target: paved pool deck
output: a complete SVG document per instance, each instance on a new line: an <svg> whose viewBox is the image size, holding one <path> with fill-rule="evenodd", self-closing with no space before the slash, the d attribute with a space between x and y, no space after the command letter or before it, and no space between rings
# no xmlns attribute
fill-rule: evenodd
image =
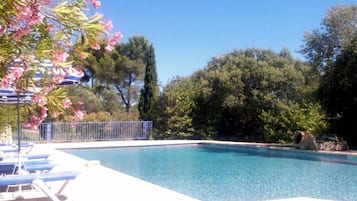
<svg viewBox="0 0 357 201"><path fill-rule="evenodd" d="M196 199L162 187L153 184L125 174L105 167L100 165L100 161L88 161L78 157L66 153L60 150L62 149L111 147L148 146L158 146L173 145L207 143L254 146L261 147L273 146L268 144L252 143L226 142L209 141L199 141L175 140L171 141L121 141L77 143L60 143L36 144L32 151L34 153L50 153L51 155L49 159L54 161L56 165L52 171L61 171L68 170L81 172L76 179L70 181L60 196L61 200L76 201L93 201L97 200L114 201L120 200L131 201L150 200L161 201L198 201ZM279 201L322 201L319 199L304 197L288 198ZM56 190L61 186L63 182L49 182L51 190ZM50 200L46 198L36 199L32 195L27 197L24 194L25 200L32 201L43 201ZM5 197L0 194L0 200L15 200L15 197ZM357 155L355 151L348 154ZM282 149L287 149L287 147L279 147Z"/></svg>

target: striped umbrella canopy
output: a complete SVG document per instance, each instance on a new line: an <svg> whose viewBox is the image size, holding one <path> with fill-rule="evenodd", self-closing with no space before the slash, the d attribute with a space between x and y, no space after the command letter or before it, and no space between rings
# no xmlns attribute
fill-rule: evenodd
<svg viewBox="0 0 357 201"><path fill-rule="evenodd" d="M18 93L12 88L0 88L0 104L7 104L5 105L13 104L30 104L31 102L32 97L34 96L34 92L28 91Z"/></svg>
<svg viewBox="0 0 357 201"><path fill-rule="evenodd" d="M75 85L80 83L82 77L81 73L71 68L62 68L54 67L52 63L48 60L41 62L33 62L38 65L36 67L36 71L33 76L34 81L36 86L28 88L26 91L20 92L16 92L15 87L0 88L0 104L30 104L33 96L40 91L39 83L45 78L52 78L59 75L63 75L60 80L58 84L60 86L71 85ZM7 67L10 71L16 68L22 68L19 60L15 60L14 65Z"/></svg>

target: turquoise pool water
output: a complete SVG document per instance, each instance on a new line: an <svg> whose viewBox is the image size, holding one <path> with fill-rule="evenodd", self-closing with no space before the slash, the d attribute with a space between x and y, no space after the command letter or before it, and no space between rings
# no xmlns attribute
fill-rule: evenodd
<svg viewBox="0 0 357 201"><path fill-rule="evenodd" d="M279 151L262 148L254 148L208 145L193 145L191 146L169 146L147 147L121 148L81 149L65 150L67 152L89 160L100 160L101 164L111 168L187 195L205 201L250 201L276 199L295 197L307 197L346 201L357 200L357 158L349 156L331 156L320 154L310 154L298 152Z"/></svg>

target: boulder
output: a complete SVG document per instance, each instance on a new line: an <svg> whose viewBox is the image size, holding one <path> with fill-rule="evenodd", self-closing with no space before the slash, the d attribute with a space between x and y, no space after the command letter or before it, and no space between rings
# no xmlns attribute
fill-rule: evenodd
<svg viewBox="0 0 357 201"><path fill-rule="evenodd" d="M349 150L349 147L346 141L334 134L323 134L319 136L318 136L317 140L318 146L318 150L329 151L344 151Z"/></svg>

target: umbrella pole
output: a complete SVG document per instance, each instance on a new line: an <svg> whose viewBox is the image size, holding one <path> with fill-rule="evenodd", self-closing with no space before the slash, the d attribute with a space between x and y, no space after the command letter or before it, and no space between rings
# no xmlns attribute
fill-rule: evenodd
<svg viewBox="0 0 357 201"><path fill-rule="evenodd" d="M19 101L19 93L17 93L17 123L18 125L17 134L18 140L17 138L18 144L18 153L20 157L21 146L20 148L20 116Z"/></svg>
<svg viewBox="0 0 357 201"><path fill-rule="evenodd" d="M19 92L17 92L17 122L18 126L17 133L18 141L17 139L18 143L18 173L19 175L22 174L21 167L22 166L21 161L20 150L21 152L20 139L20 111L19 96ZM21 193L22 187L23 186L19 185L19 192L21 198Z"/></svg>

